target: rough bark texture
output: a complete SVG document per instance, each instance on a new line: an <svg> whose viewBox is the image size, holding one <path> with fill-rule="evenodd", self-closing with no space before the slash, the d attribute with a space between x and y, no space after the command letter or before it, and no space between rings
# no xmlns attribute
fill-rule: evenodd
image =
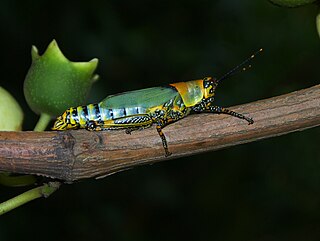
<svg viewBox="0 0 320 241"><path fill-rule="evenodd" d="M189 116L164 128L164 132L167 138L169 149L173 154L169 158L165 158L163 148L155 127L133 132L130 136L123 131L91 132L84 130L57 132L50 131L46 132L0 132L0 171L41 175L59 179L68 182L86 178L96 177L107 175L143 164L148 164L203 152L216 150L231 146L302 130L320 125L320 85L280 96L230 108L235 111L248 115L254 119L255 123L248 126L246 121L225 115L203 114Z"/></svg>

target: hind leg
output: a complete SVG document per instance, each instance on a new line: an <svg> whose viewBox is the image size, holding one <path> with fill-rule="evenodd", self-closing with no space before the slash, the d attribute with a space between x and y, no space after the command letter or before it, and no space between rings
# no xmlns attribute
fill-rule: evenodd
<svg viewBox="0 0 320 241"><path fill-rule="evenodd" d="M124 117L112 120L100 121L88 121L86 124L85 128L88 130L96 131L111 130L124 129L128 130L129 134L132 130L135 130L150 127L152 124L152 120L150 116L148 115L136 115L132 116Z"/></svg>

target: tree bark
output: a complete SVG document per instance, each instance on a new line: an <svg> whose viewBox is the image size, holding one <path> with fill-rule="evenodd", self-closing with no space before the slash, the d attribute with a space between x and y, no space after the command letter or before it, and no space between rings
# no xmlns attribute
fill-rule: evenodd
<svg viewBox="0 0 320 241"><path fill-rule="evenodd" d="M0 132L0 170L9 172L40 175L58 179L66 182L70 182L86 178L99 177L128 169L138 165L147 164L194 154L221 149L231 146L245 143L302 130L320 125L320 84L309 88L284 95L230 108L230 109L254 118L255 123L249 126L246 121L226 115L206 114L191 115L177 122L165 127L163 131L168 141L169 149L173 154L169 157L165 157L161 141L155 127L133 132L130 136L123 131L113 131L91 132L85 130L35 132L26 131L22 132Z"/></svg>

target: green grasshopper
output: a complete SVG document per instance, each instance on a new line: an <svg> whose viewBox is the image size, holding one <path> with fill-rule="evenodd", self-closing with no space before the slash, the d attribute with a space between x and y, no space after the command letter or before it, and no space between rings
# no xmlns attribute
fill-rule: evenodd
<svg viewBox="0 0 320 241"><path fill-rule="evenodd" d="M210 77L206 77L202 79L183 82L173 83L163 87L156 87L126 92L109 96L99 103L84 106L72 107L66 110L55 122L52 130L63 130L84 128L91 131L126 129L126 133L130 134L132 131L149 127L154 124L159 135L160 135L165 152L165 156L171 155L168 149L168 145L165 136L162 131L165 126L181 119L192 113L210 113L227 114L245 120L250 124L254 123L253 119L225 108L213 104L215 91L219 83L223 80L239 71L245 70L246 66L250 67L249 62L263 49L260 49L240 64L218 79Z"/></svg>

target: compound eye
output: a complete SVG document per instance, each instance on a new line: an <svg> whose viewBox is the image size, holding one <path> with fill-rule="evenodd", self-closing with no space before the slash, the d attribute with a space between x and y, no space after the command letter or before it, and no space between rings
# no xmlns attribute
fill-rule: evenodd
<svg viewBox="0 0 320 241"><path fill-rule="evenodd" d="M205 89L209 87L210 82L206 80L204 80L203 85Z"/></svg>
<svg viewBox="0 0 320 241"><path fill-rule="evenodd" d="M203 81L204 88L208 88L211 84L212 86L212 77L205 77L203 80Z"/></svg>

